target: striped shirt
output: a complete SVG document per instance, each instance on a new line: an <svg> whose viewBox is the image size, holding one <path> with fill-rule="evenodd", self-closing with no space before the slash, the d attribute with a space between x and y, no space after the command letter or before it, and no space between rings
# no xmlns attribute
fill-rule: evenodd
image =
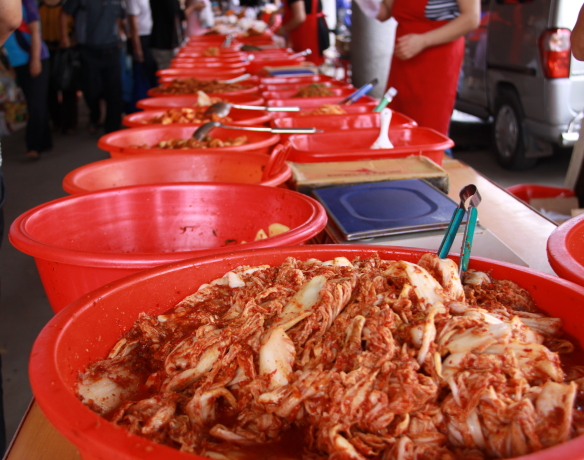
<svg viewBox="0 0 584 460"><path fill-rule="evenodd" d="M451 20L455 18L460 15L460 11L456 0L428 0L425 10L425 17L430 20Z"/></svg>

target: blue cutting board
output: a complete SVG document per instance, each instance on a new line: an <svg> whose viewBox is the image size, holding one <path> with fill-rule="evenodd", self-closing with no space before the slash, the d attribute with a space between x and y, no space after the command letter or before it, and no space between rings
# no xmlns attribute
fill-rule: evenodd
<svg viewBox="0 0 584 460"><path fill-rule="evenodd" d="M421 179L409 179L316 189L313 192L316 198L326 209L329 216L348 241L371 237L447 228L454 212L458 204L442 192Z"/></svg>

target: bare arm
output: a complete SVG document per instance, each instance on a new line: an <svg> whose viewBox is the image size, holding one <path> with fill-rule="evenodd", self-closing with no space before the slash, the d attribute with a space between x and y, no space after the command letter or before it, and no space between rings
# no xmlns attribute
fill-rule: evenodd
<svg viewBox="0 0 584 460"><path fill-rule="evenodd" d="M391 18L392 14L392 11L394 0L382 0L381 4L380 5L380 10L376 18L378 20L383 22Z"/></svg>
<svg viewBox="0 0 584 460"><path fill-rule="evenodd" d="M38 21L34 21L28 24L30 31L31 35L30 52L30 56L29 67L31 76L34 77L38 76L42 72L41 55L41 45L40 22Z"/></svg>
<svg viewBox="0 0 584 460"><path fill-rule="evenodd" d="M577 21L571 34L571 44L572 52L574 56L577 60L584 61L584 4L580 11L578 16Z"/></svg>
<svg viewBox="0 0 584 460"><path fill-rule="evenodd" d="M3 0L0 4L0 45L3 44L13 31L18 28L22 21L22 6L20 0Z"/></svg>
<svg viewBox="0 0 584 460"><path fill-rule="evenodd" d="M143 62L144 60L143 52L138 31L137 19L137 15L128 15L129 30L130 34L130 39L132 43L133 56L134 60L139 62Z"/></svg>
<svg viewBox="0 0 584 460"><path fill-rule="evenodd" d="M422 34L409 34L401 37L397 40L394 52L397 57L401 59L409 59L415 56L425 49L429 47L435 46L453 41L478 27L480 20L480 0L457 0L460 11L460 15L441 27Z"/></svg>
<svg viewBox="0 0 584 460"><path fill-rule="evenodd" d="M185 16L189 16L193 11L200 11L204 9L206 5L203 1L199 0L194 0L196 1L187 2L184 12Z"/></svg>
<svg viewBox="0 0 584 460"><path fill-rule="evenodd" d="M277 35L284 36L299 27L306 19L306 14L305 5L303 0L295 1L291 6L292 14L292 18L287 22L282 25L276 32Z"/></svg>

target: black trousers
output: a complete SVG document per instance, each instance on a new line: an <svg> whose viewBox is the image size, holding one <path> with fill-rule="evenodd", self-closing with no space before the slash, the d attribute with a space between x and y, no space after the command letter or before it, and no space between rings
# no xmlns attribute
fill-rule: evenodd
<svg viewBox="0 0 584 460"><path fill-rule="evenodd" d="M53 52L58 44L49 48L51 53L50 58L50 73L48 95L48 107L50 118L55 128L60 128L65 132L70 129L76 129L77 125L78 113L77 88L73 87L63 91L60 91L57 79L53 77L56 53Z"/></svg>
<svg viewBox="0 0 584 460"><path fill-rule="evenodd" d="M16 73L17 81L23 92L26 100L28 112L28 118L25 135L27 150L34 150L40 152L52 149L52 137L49 120L48 103L49 67L49 59L45 59L41 61L42 65L42 71L38 76L34 77L30 76L29 64L13 67Z"/></svg>
<svg viewBox="0 0 584 460"><path fill-rule="evenodd" d="M82 89L86 103L89 109L91 123L97 124L101 118L100 99L104 99L106 103L106 113L104 127L106 133L121 129L121 120L123 105L122 83L121 76L121 63L120 48L116 46L105 48L96 48L80 45L79 49L80 53Z"/></svg>

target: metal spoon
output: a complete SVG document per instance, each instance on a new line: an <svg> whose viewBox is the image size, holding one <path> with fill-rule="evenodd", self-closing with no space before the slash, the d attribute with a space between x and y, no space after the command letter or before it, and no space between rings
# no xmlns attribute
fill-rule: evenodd
<svg viewBox="0 0 584 460"><path fill-rule="evenodd" d="M294 59L310 55L312 52L312 50L311 49L307 49L305 50L288 56L288 59Z"/></svg>
<svg viewBox="0 0 584 460"><path fill-rule="evenodd" d="M196 141L202 141L213 129L218 127L222 128L240 130L249 131L277 133L304 134L310 134L322 131L315 128L281 128L259 127L251 127L233 126L225 125L219 122L212 121L203 124L195 130L192 136Z"/></svg>
<svg viewBox="0 0 584 460"><path fill-rule="evenodd" d="M300 111L300 107L285 106L279 107L257 106L251 106L234 104L226 102L217 102L208 107L205 112L205 115L209 116L215 114L221 117L225 117L229 114L231 109L233 108L249 110L256 110L274 112L295 112Z"/></svg>
<svg viewBox="0 0 584 460"><path fill-rule="evenodd" d="M232 79L222 81L224 82L222 83L231 84L236 83L249 79L251 76L251 74L247 73L244 74L239 76Z"/></svg>

